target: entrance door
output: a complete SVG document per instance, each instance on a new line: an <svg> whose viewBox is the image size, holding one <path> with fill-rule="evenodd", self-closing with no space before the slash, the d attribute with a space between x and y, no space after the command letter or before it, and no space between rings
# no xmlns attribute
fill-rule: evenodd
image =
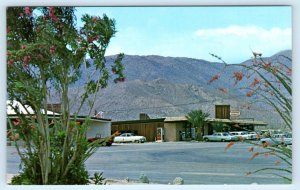
<svg viewBox="0 0 300 190"><path fill-rule="evenodd" d="M161 128L157 128L156 138L156 142L157 141L163 142L164 138L164 132L163 128L159 127Z"/></svg>

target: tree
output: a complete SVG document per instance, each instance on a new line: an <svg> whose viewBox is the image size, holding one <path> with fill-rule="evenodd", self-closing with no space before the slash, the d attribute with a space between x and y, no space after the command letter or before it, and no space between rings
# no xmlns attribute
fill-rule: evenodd
<svg viewBox="0 0 300 190"><path fill-rule="evenodd" d="M292 70L291 65L292 59L284 55L278 55L276 60L266 59L262 58L262 54L260 53L252 52L253 56L252 63L248 64L228 64L217 55L211 54L213 56L224 63L224 67L223 71L225 71L227 67L239 67L242 69L240 71L236 71L232 73L232 77L234 81L234 86L232 87L241 90L249 100L248 105L263 103L263 104L268 106L269 109L272 109L279 114L283 121L286 125L288 129L292 130L292 79L291 81ZM212 77L209 82L210 83L220 79L221 73L219 73ZM221 88L221 92L227 93L228 89Z"/></svg>
<svg viewBox="0 0 300 190"><path fill-rule="evenodd" d="M290 57L283 55L278 55L276 60L274 60L263 58L261 53L252 52L253 56L252 63L250 64L229 65L217 55L210 54L225 64L224 70L227 67L239 66L241 70L233 73L233 78L235 81L234 86L245 92L245 96L249 98L249 105L259 103L263 103L276 111L282 119L289 130L292 131L292 82L291 78L292 74L292 70L291 66L292 60ZM267 168L263 168L252 172L247 172L246 175L248 175L264 171L272 171L273 175L279 176L291 183L292 181L291 175L292 173L292 148L279 145L278 147L271 146L266 143L262 144L251 144L255 145L248 150L254 154L249 160L253 160L256 156L264 155L265 157L274 156L282 161L276 161L275 166L271 166ZM211 78L210 83L219 79L221 74L219 73ZM230 142L225 149L226 150L234 144ZM264 151L259 151L260 147L264 147ZM246 83L242 83L240 82L247 79ZM282 162L286 164L283 166L279 165ZM226 88L223 92L229 92Z"/></svg>
<svg viewBox="0 0 300 190"><path fill-rule="evenodd" d="M204 126L206 118L209 117L209 113L206 113L201 110L194 110L190 112L188 112L186 117L187 119L192 125L194 127L197 129L197 139L202 140L202 138L204 134Z"/></svg>
<svg viewBox="0 0 300 190"><path fill-rule="evenodd" d="M123 73L124 68L121 62L124 54L118 55L111 70L106 66L105 53L111 38L116 34L115 21L104 15L102 17L86 15L82 16L83 27L78 30L73 7L8 7L7 12L7 91L8 99L12 101L18 101L24 109L32 108L34 113L30 115L21 113L20 108L11 106L18 115L19 122L8 120L9 125L14 134L18 133L25 144L24 150L20 149L18 143L15 144L23 166L21 174L12 180L17 184L88 184L88 174L84 166L84 162L96 149L96 142L88 144L85 134L89 121L89 117L82 123L77 123L77 116L85 102L89 102L91 113L96 97L97 92L108 85L108 81L111 76L116 75L115 82L121 82L125 80ZM74 115L71 117L68 93L70 86L78 81L84 69L92 66L96 69L86 79L83 92L80 97L80 105ZM59 116L46 114L50 91L57 91L61 104L61 112ZM89 62L86 58L91 58L94 62Z"/></svg>

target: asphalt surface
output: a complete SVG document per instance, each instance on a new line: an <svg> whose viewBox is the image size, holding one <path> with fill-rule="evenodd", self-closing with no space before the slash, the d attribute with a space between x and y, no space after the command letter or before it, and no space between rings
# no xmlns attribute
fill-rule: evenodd
<svg viewBox="0 0 300 190"><path fill-rule="evenodd" d="M185 184L279 184L283 184L287 182L277 176L270 174L273 171L268 171L268 173L259 173L248 175L245 173L268 167L273 167L280 168L285 167L284 163L280 162L277 157L260 155L251 160L253 153L262 149L254 148L254 152L248 151L252 145L238 142L226 151L224 149L228 143L212 142L205 143L191 142L165 142L163 143L122 144L114 144L110 147L100 147L86 162L86 167L91 175L95 172L103 172L104 177L108 179L121 179L138 180L142 173L146 175L152 183L167 184L171 183L177 177L183 178ZM14 147L7 147L7 174L14 174L18 173L20 160ZM279 174L277 170L273 173Z"/></svg>

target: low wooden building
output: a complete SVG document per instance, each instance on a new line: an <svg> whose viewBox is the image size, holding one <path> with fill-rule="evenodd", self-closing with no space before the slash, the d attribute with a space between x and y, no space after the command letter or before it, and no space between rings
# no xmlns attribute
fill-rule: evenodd
<svg viewBox="0 0 300 190"><path fill-rule="evenodd" d="M155 119L151 119L147 114L141 112L139 120L121 121L112 122L112 133L118 130L119 132L124 133L126 132L133 133L136 135L141 135L146 137L148 142L157 141L182 141L197 140L201 140L201 136L202 132L199 132L199 130L192 126L185 116L177 117L168 117ZM266 122L254 120L253 118L247 119L238 118L239 114L239 111L234 111L230 109L230 105L215 105L215 118L206 118L204 125L203 135L209 135L215 132L242 131L254 131L256 126L267 126Z"/></svg>
<svg viewBox="0 0 300 190"><path fill-rule="evenodd" d="M185 116L181 117L170 117L155 119L137 120L112 122L112 133L118 130L119 132L124 133L126 132L133 133L136 135L141 135L146 137L148 142L161 141L183 141L196 140L197 138L196 129L190 124ZM253 131L255 128L255 126L265 126L268 124L262 121L258 121L251 119L250 120L244 119L234 119L236 120L225 119L207 118L204 127L204 135L208 135L214 132L242 131Z"/></svg>
<svg viewBox="0 0 300 190"><path fill-rule="evenodd" d="M111 134L112 134L117 131L121 133L132 133L136 135L138 135L145 136L148 142L151 141L149 142L160 140L163 138L163 132L161 132L164 126L164 122L165 118L160 118L156 119L146 119L138 120L120 121L112 122L111 130Z"/></svg>

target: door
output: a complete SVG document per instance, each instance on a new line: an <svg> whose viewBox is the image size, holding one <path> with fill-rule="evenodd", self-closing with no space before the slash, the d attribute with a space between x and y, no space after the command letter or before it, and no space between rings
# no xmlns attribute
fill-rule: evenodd
<svg viewBox="0 0 300 190"><path fill-rule="evenodd" d="M156 140L159 141L163 141L164 139L164 132L163 128L159 127L158 129L157 127Z"/></svg>

